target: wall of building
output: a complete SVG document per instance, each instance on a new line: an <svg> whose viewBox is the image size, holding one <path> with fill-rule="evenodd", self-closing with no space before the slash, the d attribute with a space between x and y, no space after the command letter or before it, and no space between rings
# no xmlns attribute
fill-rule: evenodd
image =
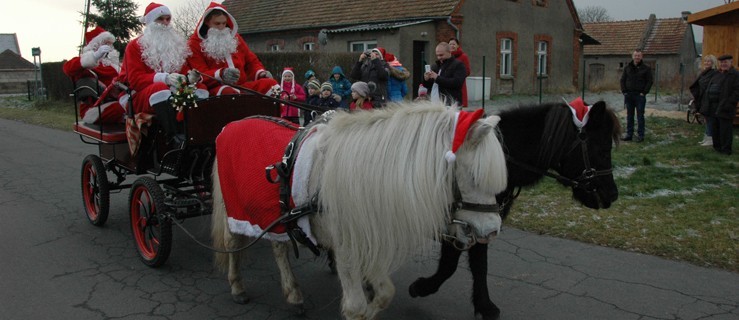
<svg viewBox="0 0 739 320"><path fill-rule="evenodd" d="M524 0L514 1L504 0L465 1L460 12L464 19L460 29L463 50L470 56L472 76L482 76L483 56L485 60L485 76L493 78L491 92L499 94L526 93L538 92L539 84L536 72L537 61L536 50L536 40L541 39L550 39L548 54L548 78L542 80L543 92L560 92L575 91L574 75L576 64L574 57L576 48L573 44L575 24L565 0L534 1ZM514 50L513 57L513 77L500 77L499 46L500 38L512 38ZM536 3L546 3L541 7Z"/></svg>
<svg viewBox="0 0 739 320"><path fill-rule="evenodd" d="M33 82L35 75L34 70L0 70L0 94L17 93L26 93L28 89L27 84L28 80Z"/></svg>

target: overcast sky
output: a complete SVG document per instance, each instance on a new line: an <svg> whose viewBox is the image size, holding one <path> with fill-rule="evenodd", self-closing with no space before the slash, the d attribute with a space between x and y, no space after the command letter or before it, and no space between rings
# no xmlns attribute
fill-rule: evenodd
<svg viewBox="0 0 739 320"><path fill-rule="evenodd" d="M73 57L77 54L76 46L80 43L82 35L81 18L79 12L84 11L85 0L3 0L2 9L0 13L0 33L16 33L19 41L22 56L32 62L31 47L40 47L42 52L41 57L43 62L59 61ZM605 8L610 16L616 20L625 20L646 19L652 12L659 18L680 17L682 11L697 12L724 4L724 0L574 0L576 7L601 6ZM193 0L160 0L155 2L166 4L174 11L178 7ZM143 14L144 7L151 1L135 0L139 5L139 14ZM696 30L696 40L702 39L702 31ZM555 4L561 1L550 1Z"/></svg>

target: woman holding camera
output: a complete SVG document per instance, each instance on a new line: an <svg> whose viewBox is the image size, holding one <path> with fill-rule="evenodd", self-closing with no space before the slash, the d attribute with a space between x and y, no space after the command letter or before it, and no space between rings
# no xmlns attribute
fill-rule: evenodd
<svg viewBox="0 0 739 320"><path fill-rule="evenodd" d="M384 105L387 97L387 87L388 75L387 64L384 62L382 54L376 47L360 54L359 59L355 64L351 71L350 76L355 82L358 81L366 82L372 89L373 86L369 83L374 83L374 89L370 94L373 100L382 105Z"/></svg>

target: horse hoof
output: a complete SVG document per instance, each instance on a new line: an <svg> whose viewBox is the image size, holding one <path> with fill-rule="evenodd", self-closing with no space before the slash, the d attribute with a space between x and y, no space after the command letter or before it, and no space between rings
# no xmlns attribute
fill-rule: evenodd
<svg viewBox="0 0 739 320"><path fill-rule="evenodd" d="M427 296L436 292L436 290L424 290L422 282L427 280L428 279L422 277L420 278L419 278L415 281L409 286L409 292L410 296L414 298L417 297L423 297Z"/></svg>
<svg viewBox="0 0 739 320"><path fill-rule="evenodd" d="M295 315L297 316L301 316L305 315L306 311L304 307L304 304L300 303L302 304L299 304L295 305Z"/></svg>
<svg viewBox="0 0 739 320"><path fill-rule="evenodd" d="M496 307L495 309L482 311L475 311L475 317L478 318L478 316L483 320L498 320L500 317L500 311L501 310Z"/></svg>
<svg viewBox="0 0 739 320"><path fill-rule="evenodd" d="M246 295L245 293L243 293L236 295L232 295L232 298L235 303L240 304L247 304L250 300Z"/></svg>

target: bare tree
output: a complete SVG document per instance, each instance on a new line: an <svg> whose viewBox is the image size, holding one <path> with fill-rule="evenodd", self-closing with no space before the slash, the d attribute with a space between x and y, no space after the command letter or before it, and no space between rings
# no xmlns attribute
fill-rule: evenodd
<svg viewBox="0 0 739 320"><path fill-rule="evenodd" d="M174 28L186 38L188 38L194 33L196 26L209 3L209 0L188 0L187 2L179 6L173 10L173 22Z"/></svg>
<svg viewBox="0 0 739 320"><path fill-rule="evenodd" d="M580 10L578 10L578 14L580 18L581 22L585 23L602 22L606 22L614 20L608 15L607 11L604 7L598 6L587 6Z"/></svg>

